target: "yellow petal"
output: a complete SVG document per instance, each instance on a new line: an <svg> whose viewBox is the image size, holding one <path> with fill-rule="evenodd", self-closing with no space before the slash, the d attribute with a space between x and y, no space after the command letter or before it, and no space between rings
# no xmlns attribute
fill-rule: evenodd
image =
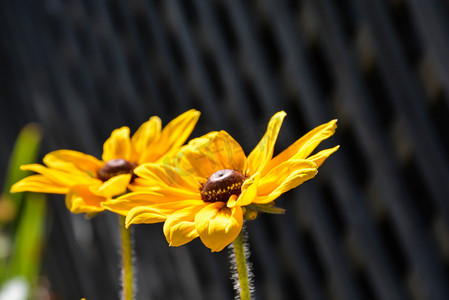
<svg viewBox="0 0 449 300"><path fill-rule="evenodd" d="M81 152L62 149L64 150L59 150L48 153L44 158L43 161L48 167L61 170L69 170L75 172L88 172L91 176L95 176L98 169L102 167L104 163L92 156Z"/></svg>
<svg viewBox="0 0 449 300"><path fill-rule="evenodd" d="M147 162L154 162L163 157L167 155L172 155L182 145L183 145L193 130L201 113L193 109L192 109L182 114L170 122L162 131L160 137L157 142L157 145L153 143L153 149L149 149L149 150L143 159Z"/></svg>
<svg viewBox="0 0 449 300"><path fill-rule="evenodd" d="M145 162L144 159L148 151L152 152L151 146L154 142L158 140L161 134L161 121L159 117L153 116L150 120L142 124L132 137L131 142L134 156L131 160L141 164Z"/></svg>
<svg viewBox="0 0 449 300"><path fill-rule="evenodd" d="M104 162L114 159L120 159L130 160L131 152L130 131L128 127L125 126L120 128L113 131L110 137L106 141L103 146L103 154L102 158Z"/></svg>
<svg viewBox="0 0 449 300"><path fill-rule="evenodd" d="M129 183L131 179L132 174L122 174L113 177L106 181L100 185L93 185L90 187L90 191L95 194L99 196L104 196L102 197L110 198L114 196L119 195L125 192Z"/></svg>
<svg viewBox="0 0 449 300"><path fill-rule="evenodd" d="M67 194L65 200L67 208L73 213L97 213L102 211L105 209L101 205L102 201L107 200L103 197L100 197L94 194L89 190L88 186L77 185L72 187Z"/></svg>
<svg viewBox="0 0 449 300"><path fill-rule="evenodd" d="M293 173L299 171L303 171L306 173L313 172L317 172L316 164L309 160L300 159L302 160L289 160L277 166L261 178L258 189L258 195L265 195L270 193L276 189L280 185Z"/></svg>
<svg viewBox="0 0 449 300"><path fill-rule="evenodd" d="M165 163L148 163L140 166L135 169L134 173L138 176L145 179L148 186L171 186L185 189L187 193L191 193L198 194L198 190L200 186L196 181L194 177L190 176L192 172L187 172L183 170L172 164L175 161L168 161Z"/></svg>
<svg viewBox="0 0 449 300"><path fill-rule="evenodd" d="M235 240L242 228L243 222L243 216L241 207L237 206L229 209L224 202L216 202L208 205L198 212L195 217L195 227L203 243L214 252L218 252Z"/></svg>
<svg viewBox="0 0 449 300"><path fill-rule="evenodd" d="M127 228L132 224L148 223L152 223L163 222L170 216L178 211L192 207L204 206L204 202L195 200L186 200L184 201L180 201L169 203L161 203L145 206L135 206L130 209L126 216L125 224Z"/></svg>
<svg viewBox="0 0 449 300"><path fill-rule="evenodd" d="M180 152L177 158L179 162L179 168L185 172L189 173L201 178L207 178L217 171L224 169L232 169L243 173L246 168L246 157L242 148L228 133L224 131L212 132L201 137L193 140Z"/></svg>
<svg viewBox="0 0 449 300"><path fill-rule="evenodd" d="M57 194L66 194L68 191L68 187L60 185L41 175L32 175L25 178L14 184L11 188L11 193L22 192L28 191L31 192L52 193Z"/></svg>
<svg viewBox="0 0 449 300"><path fill-rule="evenodd" d="M186 174L193 175L199 177L207 178L216 171L215 164L212 165L211 160L211 156L210 151L207 151L209 146L214 140L219 133L215 131L216 132L211 132L198 138L193 139L177 154L175 162L173 164L178 165L176 166Z"/></svg>
<svg viewBox="0 0 449 300"><path fill-rule="evenodd" d="M262 171L262 177L267 172L272 169L276 166L285 161L291 159L303 159L307 158L318 145L324 140L328 138L333 135L337 126L337 120L333 120L325 124L319 126L309 132L294 143L270 161L265 170Z"/></svg>
<svg viewBox="0 0 449 300"><path fill-rule="evenodd" d="M87 173L81 173L75 172L73 173L71 169L65 170L54 169L50 168L46 168L45 166L38 164L31 164L27 165L23 165L19 168L22 170L26 170L31 171L42 174L43 176L47 178L51 181L58 185L68 187L75 185L94 184L100 181L98 179L90 177Z"/></svg>
<svg viewBox="0 0 449 300"><path fill-rule="evenodd" d="M167 240L170 246L180 246L185 244L189 242L199 236L195 228L195 215L206 205L203 201L200 205L187 207L184 209L175 212L168 217L164 224L163 230Z"/></svg>
<svg viewBox="0 0 449 300"><path fill-rule="evenodd" d="M115 199L110 199L102 203L102 206L111 211L123 215L125 215L136 207L150 207L157 211L162 215L169 215L178 210L203 203L202 200L186 198L182 194L178 194L174 191L166 190L165 189L160 191L141 191L128 193Z"/></svg>
<svg viewBox="0 0 449 300"><path fill-rule="evenodd" d="M227 205L228 208L233 207L237 205L240 206L245 206L251 204L253 200L254 200L257 194L258 187L260 179L260 173L256 173L248 179L244 181L244 182L241 188L242 192L241 193L238 197L232 197L228 200Z"/></svg>
<svg viewBox="0 0 449 300"><path fill-rule="evenodd" d="M282 194L310 179L314 177L318 172L315 163L307 160L290 160L281 164L277 167L269 172L267 175L261 178L258 189L258 196L253 201L254 203L263 204L268 203L274 200Z"/></svg>
<svg viewBox="0 0 449 300"><path fill-rule="evenodd" d="M126 216L125 223L126 229L132 224L143 224L141 223L149 224L161 222L165 221L168 215L163 213L160 211L152 207L139 206L131 209Z"/></svg>
<svg viewBox="0 0 449 300"><path fill-rule="evenodd" d="M254 149L248 156L248 174L254 174L258 172L264 168L271 159L273 155L274 146L278 136L279 131L286 113L282 111L277 113L270 119L266 132L258 144Z"/></svg>
<svg viewBox="0 0 449 300"><path fill-rule="evenodd" d="M307 158L309 160L313 161L317 166L317 168L322 165L323 162L332 154L339 149L340 146L336 146L334 147L329 149L323 150L314 155Z"/></svg>
<svg viewBox="0 0 449 300"><path fill-rule="evenodd" d="M130 191L134 192L137 191L144 191L149 188L148 187L152 185L152 183L143 178L139 177L136 177L129 185L128 187Z"/></svg>

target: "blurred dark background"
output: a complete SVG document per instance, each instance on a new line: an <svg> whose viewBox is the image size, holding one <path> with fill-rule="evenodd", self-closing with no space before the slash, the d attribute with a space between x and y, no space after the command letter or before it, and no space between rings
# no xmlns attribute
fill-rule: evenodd
<svg viewBox="0 0 449 300"><path fill-rule="evenodd" d="M127 125L134 131L152 115L159 115L165 124L191 107L200 110L202 115L192 138L213 130L225 129L237 139L248 153L262 136L271 115L280 110L288 112L276 147L276 153L316 126L336 117L340 120L337 133L320 148L340 144L342 148L321 167L318 177L279 198L277 205L288 209L284 216L261 215L257 220L247 224L257 299L449 299L449 141L447 131L449 120L449 3L445 0L248 0L186 0L6 0L0 2L0 168L4 170L19 129L29 122L39 122L45 133L40 155L61 148L78 150L100 157L103 143L115 128ZM53 294L53 299L119 299L119 262L117 217L106 212L90 220L66 211L63 196L52 196L49 201L42 279ZM227 250L213 254L197 240L179 248L169 248L162 233L162 224L134 226L138 290L137 299L232 299L234 294L230 277Z"/></svg>

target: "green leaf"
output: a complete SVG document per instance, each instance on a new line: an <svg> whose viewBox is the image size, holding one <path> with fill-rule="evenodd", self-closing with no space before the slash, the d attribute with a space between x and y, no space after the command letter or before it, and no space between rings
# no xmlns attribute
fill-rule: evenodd
<svg viewBox="0 0 449 300"><path fill-rule="evenodd" d="M23 276L28 279L31 284L33 283L33 279L38 275L40 268L45 221L46 209L46 199L45 195L36 193L27 193L25 199L24 208L19 221L15 237L13 252L9 268L9 275L12 277L19 276Z"/></svg>
<svg viewBox="0 0 449 300"><path fill-rule="evenodd" d="M267 204L253 204L257 211L264 212L262 213L279 214L283 214L285 213L285 209L278 207L274 206L274 204L275 203L271 202Z"/></svg>
<svg viewBox="0 0 449 300"><path fill-rule="evenodd" d="M40 128L37 124L32 123L25 126L20 132L11 155L6 176L6 180L0 200L0 206L4 214L0 213L0 229L5 222L11 221L23 201L24 193L19 193L11 194L10 189L13 184L30 174L31 173L20 170L20 166L24 164L28 164L36 162L42 134Z"/></svg>
<svg viewBox="0 0 449 300"><path fill-rule="evenodd" d="M13 184L27 175L27 173L22 171L19 169L20 165L32 163L36 162L38 152L42 135L41 129L38 125L34 123L30 123L23 128L19 134L14 147L12 154L10 158L6 180L3 192L5 194L9 194L9 190L12 185Z"/></svg>
<svg viewBox="0 0 449 300"><path fill-rule="evenodd" d="M0 258L0 284L8 281L13 278L23 278L28 280L28 286L33 286L36 281L35 279L39 272L42 248L42 243L43 231L45 222L46 200L42 194L24 193L11 194L10 189L13 184L31 173L20 170L20 165L33 163L36 162L42 134L38 124L28 124L20 132L11 155L2 194L0 198L0 226L2 242L0 246L3 254ZM4 227L7 223L8 227Z"/></svg>

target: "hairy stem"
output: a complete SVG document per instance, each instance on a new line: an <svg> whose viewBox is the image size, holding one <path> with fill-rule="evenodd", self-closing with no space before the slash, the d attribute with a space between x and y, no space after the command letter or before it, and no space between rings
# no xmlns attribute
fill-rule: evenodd
<svg viewBox="0 0 449 300"><path fill-rule="evenodd" d="M251 298L250 280L249 276L249 272L246 260L246 254L242 234L243 236L243 228L238 237L234 240L233 244L235 259L234 264L235 262L235 268L237 272L238 278L238 288L240 295L240 300L250 300Z"/></svg>
<svg viewBox="0 0 449 300"><path fill-rule="evenodd" d="M133 267L132 246L132 242L130 230L126 229L125 224L125 217L120 215L119 217L120 223L121 242L122 258L122 300L133 300Z"/></svg>

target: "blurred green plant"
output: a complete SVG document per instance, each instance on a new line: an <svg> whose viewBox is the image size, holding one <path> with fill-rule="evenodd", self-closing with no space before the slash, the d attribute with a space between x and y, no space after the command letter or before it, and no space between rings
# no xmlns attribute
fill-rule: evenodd
<svg viewBox="0 0 449 300"><path fill-rule="evenodd" d="M46 199L43 194L33 193L19 193L13 194L9 192L12 184L30 174L19 169L21 164L28 164L36 162L42 134L38 124L28 124L20 132L11 155L3 191L0 197L0 300L8 299L27 299L31 297L33 289L36 285L40 269L44 232L46 209Z"/></svg>

